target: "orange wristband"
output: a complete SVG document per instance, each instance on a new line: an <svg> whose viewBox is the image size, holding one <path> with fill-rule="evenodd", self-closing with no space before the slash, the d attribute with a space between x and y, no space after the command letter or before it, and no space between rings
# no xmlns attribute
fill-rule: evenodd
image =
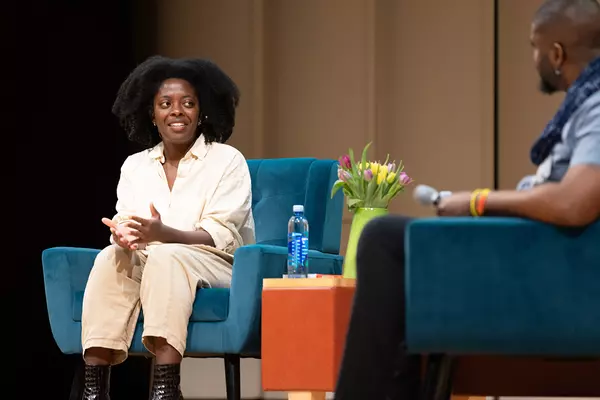
<svg viewBox="0 0 600 400"><path fill-rule="evenodd" d="M485 208L485 207L489 193L490 193L490 189L483 189L479 194L476 201L476 212L478 216L482 216L484 214Z"/></svg>
<svg viewBox="0 0 600 400"><path fill-rule="evenodd" d="M475 217L479 216L477 212L477 208L476 206L477 200L482 190L483 189L477 189L472 192L470 200L470 210L471 216Z"/></svg>

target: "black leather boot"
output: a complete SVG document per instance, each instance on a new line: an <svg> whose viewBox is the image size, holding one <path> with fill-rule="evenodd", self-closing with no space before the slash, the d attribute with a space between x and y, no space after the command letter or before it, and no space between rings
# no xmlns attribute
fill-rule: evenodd
<svg viewBox="0 0 600 400"><path fill-rule="evenodd" d="M110 391L110 366L99 366L85 365L85 381L83 395L83 400L110 400L109 389Z"/></svg>
<svg viewBox="0 0 600 400"><path fill-rule="evenodd" d="M155 364L154 371L152 389L150 398L153 400L184 400L180 389L180 364L171 364L161 365Z"/></svg>

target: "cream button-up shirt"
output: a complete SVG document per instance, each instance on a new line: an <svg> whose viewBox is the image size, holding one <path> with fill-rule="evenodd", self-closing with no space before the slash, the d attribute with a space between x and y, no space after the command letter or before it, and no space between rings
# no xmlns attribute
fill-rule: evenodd
<svg viewBox="0 0 600 400"><path fill-rule="evenodd" d="M115 220L122 220L134 215L146 218L151 218L150 203L154 203L163 223L173 228L186 231L202 229L209 233L213 239L216 248L232 255L239 246L255 243L254 222L251 208L252 204L251 179L246 160L238 150L228 145L219 143L205 144L204 137L200 136L179 164L176 178L172 190L169 189L163 166L164 160L164 147L162 142L153 148L136 153L128 157L122 165L120 179L117 186L117 199Z"/></svg>

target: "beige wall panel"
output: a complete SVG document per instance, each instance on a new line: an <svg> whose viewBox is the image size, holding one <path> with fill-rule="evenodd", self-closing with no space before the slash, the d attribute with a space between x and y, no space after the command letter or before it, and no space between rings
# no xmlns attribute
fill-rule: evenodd
<svg viewBox="0 0 600 400"><path fill-rule="evenodd" d="M552 117L563 97L562 95L547 96L538 91L539 77L533 62L533 55L529 40L531 21L536 9L544 0L501 0L499 4L499 132L498 160L499 188L512 190L524 175L534 173L535 168L529 159L529 152L532 144L541 133L547 123Z"/></svg>
<svg viewBox="0 0 600 400"><path fill-rule="evenodd" d="M458 0L450 2L437 2L433 8L430 2L414 0L398 1L377 1L377 126L378 156L384 158L387 151L396 159L403 159L408 173L418 182L449 190L468 190L493 184L493 2L489 0ZM392 210L411 215L432 215L431 211L415 204L409 193L393 202Z"/></svg>
<svg viewBox="0 0 600 400"><path fill-rule="evenodd" d="M157 2L157 28L160 33L157 37L157 53L167 56L178 57L205 57L211 59L221 66L234 80L240 88L241 98L236 124L230 143L244 153L247 158L262 158L262 131L255 131L260 125L262 117L261 101L256 102L256 93L261 94L262 82L255 77L260 76L262 65L261 33L262 25L260 17L262 1L250 0L162 0Z"/></svg>
<svg viewBox="0 0 600 400"><path fill-rule="evenodd" d="M269 157L300 157L337 158L346 152L348 148L362 149L372 133L367 111L369 107L369 86L371 82L369 75L369 51L368 47L369 9L373 2L365 0L309 0L299 1L265 0L265 7L265 145Z"/></svg>

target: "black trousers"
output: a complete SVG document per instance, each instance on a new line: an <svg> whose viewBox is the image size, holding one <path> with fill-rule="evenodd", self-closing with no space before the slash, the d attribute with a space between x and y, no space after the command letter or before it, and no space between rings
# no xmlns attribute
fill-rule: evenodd
<svg viewBox="0 0 600 400"><path fill-rule="evenodd" d="M405 229L409 219L401 216L385 216L373 220L366 225L359 241L357 253L357 278L355 295L345 348L335 394L336 400L393 400L400 399L415 400L419 398L421 382L421 357L417 355L407 356L405 349L405 256L404 245Z"/></svg>

